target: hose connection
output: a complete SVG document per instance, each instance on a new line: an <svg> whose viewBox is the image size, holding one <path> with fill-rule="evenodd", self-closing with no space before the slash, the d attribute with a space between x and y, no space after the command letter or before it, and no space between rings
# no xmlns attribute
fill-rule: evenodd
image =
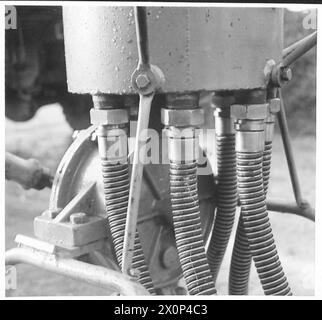
<svg viewBox="0 0 322 320"><path fill-rule="evenodd" d="M217 293L214 284L206 255L200 216L197 179L197 165L199 145L197 128L203 123L204 119L202 109L198 107L198 95L190 94L183 95L168 95L167 100L167 109L162 109L162 121L165 126L165 132L168 139L168 152L170 164L170 193L176 244L183 273L189 295L212 295Z"/></svg>
<svg viewBox="0 0 322 320"><path fill-rule="evenodd" d="M97 125L98 150L101 161L105 204L109 227L112 237L115 252L119 266L121 267L122 261L124 238L129 192L128 138L127 129L129 118L128 112L123 106L123 101L120 96L106 95L94 95L93 100L94 108L90 112L92 124ZM132 265L132 269L139 281L151 294L155 294L154 288L144 256L144 255L137 231L135 237L134 255Z"/></svg>

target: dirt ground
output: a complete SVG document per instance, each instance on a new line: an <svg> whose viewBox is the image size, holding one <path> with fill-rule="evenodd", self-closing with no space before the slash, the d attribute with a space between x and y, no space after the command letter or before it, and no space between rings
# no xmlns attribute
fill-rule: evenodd
<svg viewBox="0 0 322 320"><path fill-rule="evenodd" d="M24 123L16 123L6 120L6 150L24 157L35 157L54 172L62 155L70 143L72 131L67 124L65 120L59 105L51 105L41 108L33 119ZM314 249L315 230L314 223L297 216L278 213L269 213L280 257L287 277L295 295L314 295ZM14 239L16 234L33 235L33 219L44 211L48 205L50 190L37 191L33 190L26 191L12 181L6 181L5 188L6 228L6 249L13 248L15 244ZM16 290L7 291L7 296L53 296L106 295L106 291L25 265L17 266L18 273L18 284ZM297 137L293 142L297 165L304 195L313 206L315 202L315 136L309 136ZM271 180L269 196L275 199L293 200L293 196L280 136L276 135L274 143ZM217 287L219 294L227 294L227 285L230 255L232 248L231 240L218 280ZM257 276L254 267L251 274L250 294L263 294Z"/></svg>

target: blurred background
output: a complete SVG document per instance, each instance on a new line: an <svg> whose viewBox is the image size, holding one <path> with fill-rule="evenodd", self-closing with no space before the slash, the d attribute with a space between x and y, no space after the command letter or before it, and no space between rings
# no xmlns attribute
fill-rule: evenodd
<svg viewBox="0 0 322 320"><path fill-rule="evenodd" d="M316 129L316 47L304 55L302 58L295 62L292 68L293 74L292 80L283 89L283 95L285 102L286 111L291 132L294 137L298 135L315 135ZM286 10L284 12L284 46L286 47L316 30L306 29L303 26L303 19L308 16L308 11L303 11L297 12Z"/></svg>
<svg viewBox="0 0 322 320"><path fill-rule="evenodd" d="M26 23L30 24L42 21L44 28L37 33L22 35L34 39L53 33L53 37L46 36L46 40L41 49L41 65L36 66L41 72L42 79L31 71L24 57L31 57L30 62L35 63L35 53L23 47L22 37L17 30L14 38L9 35L10 30L6 32L6 108L5 133L6 150L25 158L36 158L54 173L62 156L72 141L73 129L85 128L89 123L90 98L65 94L66 86L56 84L65 77L64 68L56 68L57 64L64 65L62 30L59 20L60 9L44 7L37 13L29 7L30 19ZM314 48L293 65L293 79L283 89L285 103L297 166L304 197L315 207L315 140L316 124L315 120L316 106L316 51ZM314 242L315 232L313 223L298 216L276 213L269 213L280 257L292 288L295 295L314 295ZM15 182L5 181L6 231L6 249L15 247L14 239L16 234L33 235L33 219L47 209L51 190L25 190ZM18 268L18 286L16 290L7 290L6 295L11 296L66 295L103 295L107 293L102 290L22 264ZM293 201L293 195L278 127L277 125L273 149L272 170L269 197L286 201ZM302 22L308 12L293 12L285 9L284 33L285 37L285 47L316 30L305 30ZM222 294L227 294L227 284L232 241L228 249L218 281L218 291ZM254 267L251 274L250 294L263 294ZM20 57L11 57L9 46L20 46ZM17 62L22 61L14 71L8 71L10 64ZM47 19L49 11L51 18ZM23 105L25 109L17 107ZM76 104L78 108L72 109Z"/></svg>

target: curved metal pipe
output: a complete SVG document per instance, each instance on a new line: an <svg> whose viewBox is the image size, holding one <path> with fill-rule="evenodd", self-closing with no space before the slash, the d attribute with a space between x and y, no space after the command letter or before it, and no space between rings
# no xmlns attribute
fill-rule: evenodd
<svg viewBox="0 0 322 320"><path fill-rule="evenodd" d="M54 255L39 251L32 250L23 247L8 250L5 254L5 265L14 265L24 263L32 265L76 280L80 280L93 285L103 288L103 289L114 290L122 295L130 296L145 295L149 295L148 291L141 285L130 277L119 272L102 267L90 264L73 259L60 258Z"/></svg>
<svg viewBox="0 0 322 320"><path fill-rule="evenodd" d="M267 204L267 209L273 211L285 213L295 214L303 217L315 222L315 210L307 203L301 207L295 204L282 203L275 201L268 201Z"/></svg>
<svg viewBox="0 0 322 320"><path fill-rule="evenodd" d="M303 203L303 198L300 186L300 184L296 168L295 160L291 142L285 110L281 89L279 87L278 91L278 95L281 103L280 107L280 111L277 115L279 126L281 132L282 140L287 161L290 176L293 190L297 205L301 207Z"/></svg>

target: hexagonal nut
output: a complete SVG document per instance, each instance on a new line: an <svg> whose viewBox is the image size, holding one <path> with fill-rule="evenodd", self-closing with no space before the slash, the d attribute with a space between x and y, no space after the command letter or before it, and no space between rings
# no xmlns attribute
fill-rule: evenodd
<svg viewBox="0 0 322 320"><path fill-rule="evenodd" d="M81 224L82 224L88 221L88 218L86 214L82 212L78 212L80 213L74 213L70 215L70 221L71 223L76 225Z"/></svg>
<svg viewBox="0 0 322 320"><path fill-rule="evenodd" d="M269 112L274 114L280 111L280 99L278 98L272 98L274 99L270 99L269 104Z"/></svg>
<svg viewBox="0 0 322 320"><path fill-rule="evenodd" d="M203 109L199 108L195 109L168 109L162 108L161 111L161 121L164 125L169 126L183 127L188 126L199 126L203 124L204 122L204 113Z"/></svg>
<svg viewBox="0 0 322 320"><path fill-rule="evenodd" d="M282 69L280 74L281 78L282 81L286 81L286 82L291 80L292 78L292 70L289 68L284 68Z"/></svg>
<svg viewBox="0 0 322 320"><path fill-rule="evenodd" d="M133 73L131 77L131 80L132 86L135 91L140 94L147 95L155 91L156 84L156 80L154 75L151 69L136 69Z"/></svg>
<svg viewBox="0 0 322 320"><path fill-rule="evenodd" d="M127 109L96 109L92 108L90 111L90 115L91 123L95 125L117 125L126 123L129 121L129 117Z"/></svg>
<svg viewBox="0 0 322 320"><path fill-rule="evenodd" d="M231 115L233 118L240 119L247 119L251 120L264 119L268 116L268 104L266 103L264 104L258 104L244 105L236 104L231 106Z"/></svg>
<svg viewBox="0 0 322 320"><path fill-rule="evenodd" d="M150 80L146 74L139 74L136 79L135 82L136 80L136 85L141 89L145 88L150 84Z"/></svg>

